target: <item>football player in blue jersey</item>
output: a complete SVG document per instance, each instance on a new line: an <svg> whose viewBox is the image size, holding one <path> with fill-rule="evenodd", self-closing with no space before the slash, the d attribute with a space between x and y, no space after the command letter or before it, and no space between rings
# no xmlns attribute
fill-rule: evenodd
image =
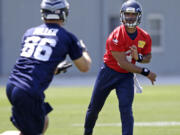
<svg viewBox="0 0 180 135"><path fill-rule="evenodd" d="M15 64L9 77L6 89L7 96L12 106L12 113L11 120L15 127L20 130L20 135L43 135L48 125L48 119L47 114L52 111L52 107L47 103L44 102L45 97L44 92L48 87L53 78L55 71L57 74L57 68L58 64L64 61L67 55L69 56L77 68L82 72L87 72L90 68L91 63L91 59L83 42L77 39L77 37L63 28L62 25L66 20L68 15L69 7L69 3L65 0L42 0L41 5L41 9L42 19L44 22L42 25L28 29L25 33L23 37L21 45L22 45L20 55Z"/></svg>

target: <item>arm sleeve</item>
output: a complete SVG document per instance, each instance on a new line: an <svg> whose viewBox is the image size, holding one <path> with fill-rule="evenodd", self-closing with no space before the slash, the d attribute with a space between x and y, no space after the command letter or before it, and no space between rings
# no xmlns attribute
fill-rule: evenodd
<svg viewBox="0 0 180 135"><path fill-rule="evenodd" d="M122 41L123 37L122 37L118 34L119 35L115 34L114 35L114 31L109 37L107 41L107 45L108 43L109 50L114 51L124 52L125 50L123 43L123 39Z"/></svg>
<svg viewBox="0 0 180 135"><path fill-rule="evenodd" d="M79 40L75 37L77 36L72 35L74 34L69 33L70 38L69 47L69 55L72 60L74 60L80 58L82 55L83 50L79 43Z"/></svg>
<svg viewBox="0 0 180 135"><path fill-rule="evenodd" d="M147 37L147 42L144 48L143 49L142 54L145 55L151 53L151 50L152 42L151 38L148 34Z"/></svg>

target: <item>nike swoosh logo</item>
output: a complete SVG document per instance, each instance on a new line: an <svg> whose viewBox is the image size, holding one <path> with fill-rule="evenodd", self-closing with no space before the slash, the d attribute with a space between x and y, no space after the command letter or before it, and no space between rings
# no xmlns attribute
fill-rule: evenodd
<svg viewBox="0 0 180 135"><path fill-rule="evenodd" d="M118 44L118 40L117 39L113 39L113 42L116 44Z"/></svg>

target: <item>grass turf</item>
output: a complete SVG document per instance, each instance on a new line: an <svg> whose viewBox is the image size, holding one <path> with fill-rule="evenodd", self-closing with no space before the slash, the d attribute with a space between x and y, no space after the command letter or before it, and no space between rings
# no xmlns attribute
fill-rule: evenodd
<svg viewBox="0 0 180 135"><path fill-rule="evenodd" d="M49 114L50 124L46 134L49 135L60 135L58 134L67 135L83 135L83 125L86 112L90 99L92 91L92 87L50 87L46 92L46 100L53 106L54 110ZM143 94L136 94L135 97L133 106L134 114L134 118L135 122L154 122L163 121L167 122L176 121L180 122L180 85L170 85L168 86L144 86ZM118 108L118 102L116 96L115 91L112 91L99 115L98 119L97 124L120 123L120 116ZM5 88L1 87L0 90L0 124L0 133L9 130L15 130L10 121L9 118L11 112L9 103L6 97L5 92ZM164 127L159 126L143 127L134 127L134 135L180 135L180 126L168 126ZM121 127L115 126L96 126L94 130L94 135L98 134L103 135L121 135ZM81 124L81 126L73 126L73 124Z"/></svg>

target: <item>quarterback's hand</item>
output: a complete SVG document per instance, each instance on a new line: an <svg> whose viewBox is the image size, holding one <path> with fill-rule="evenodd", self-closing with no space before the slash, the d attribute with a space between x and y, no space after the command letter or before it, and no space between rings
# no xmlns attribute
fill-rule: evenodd
<svg viewBox="0 0 180 135"><path fill-rule="evenodd" d="M66 61L61 61L63 62L59 63L54 73L56 75L62 73L60 72L64 73L68 71L66 70L72 66L72 64L71 63Z"/></svg>
<svg viewBox="0 0 180 135"><path fill-rule="evenodd" d="M151 82L153 86L154 84L154 83L156 80L157 75L154 73L152 72L151 71L147 77Z"/></svg>
<svg viewBox="0 0 180 135"><path fill-rule="evenodd" d="M130 48L131 52L131 55L133 59L137 61L138 59L138 54L137 47L134 45L133 44Z"/></svg>

